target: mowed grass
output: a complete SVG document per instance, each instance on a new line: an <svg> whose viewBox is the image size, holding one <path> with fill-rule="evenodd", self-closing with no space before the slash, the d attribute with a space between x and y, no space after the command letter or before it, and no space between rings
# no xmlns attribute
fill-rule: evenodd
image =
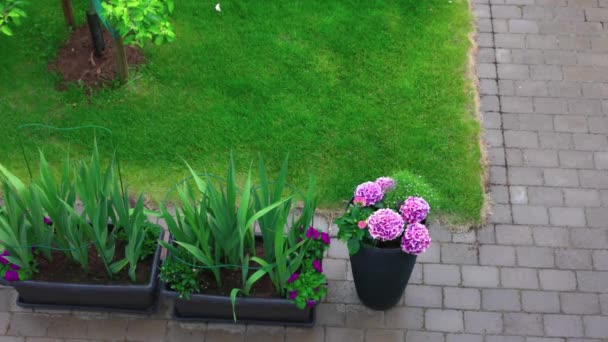
<svg viewBox="0 0 608 342"><path fill-rule="evenodd" d="M88 152L94 135L92 129L51 134L39 129L20 131L16 127L26 122L65 127L100 124L113 132L112 138L96 132L102 150L109 154L114 143L118 148L127 179L133 188L146 190L154 199L161 199L168 189L187 174L183 159L200 170L223 174L232 151L243 174L260 152L271 169L277 170L288 153L290 162L290 180L303 189L311 171L316 175L321 207L337 208L347 201L358 183L406 169L425 178L441 196L440 211L457 223L479 223L483 200L479 143L479 126L474 116L472 88L466 77L471 19L466 0L302 1L221 1L222 13L214 11L215 1L179 0L173 17L177 35L175 42L162 46L145 46L147 64L132 73L132 82L121 88L108 88L89 97L78 87L62 92L56 91L57 77L46 70L67 34L57 1L38 2L28 8L29 19L15 31L15 37L0 36L0 162L26 175L20 145L32 159L38 146L44 148L51 159L59 160L68 144L73 155ZM77 13L84 13L84 5L75 2Z"/></svg>

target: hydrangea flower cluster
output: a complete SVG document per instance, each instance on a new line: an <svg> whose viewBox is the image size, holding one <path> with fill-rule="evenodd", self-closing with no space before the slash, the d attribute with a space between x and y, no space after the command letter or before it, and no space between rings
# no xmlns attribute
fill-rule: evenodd
<svg viewBox="0 0 608 342"><path fill-rule="evenodd" d="M371 215L367 221L369 233L375 239L383 241L387 241L396 239L403 233L403 229L405 224L403 219L396 211L389 209L379 209Z"/></svg>
<svg viewBox="0 0 608 342"><path fill-rule="evenodd" d="M356 189L354 195L355 199L359 201L365 201L364 206L370 206L375 204L381 201L383 197L384 193L380 185L375 182L366 182L359 185Z"/></svg>
<svg viewBox="0 0 608 342"><path fill-rule="evenodd" d="M405 221L409 223L418 223L423 221L427 216L430 210L430 206L423 198L417 197L408 197L400 208L399 210Z"/></svg>
<svg viewBox="0 0 608 342"><path fill-rule="evenodd" d="M401 248L403 252L414 255L418 255L426 251L426 249L430 246L431 240L428 230L423 224L417 223L413 223L408 225L406 230L402 237L401 244Z"/></svg>
<svg viewBox="0 0 608 342"><path fill-rule="evenodd" d="M376 183L380 186L383 193L384 193L391 190L395 188L396 185L395 180L389 177L380 177L374 182Z"/></svg>

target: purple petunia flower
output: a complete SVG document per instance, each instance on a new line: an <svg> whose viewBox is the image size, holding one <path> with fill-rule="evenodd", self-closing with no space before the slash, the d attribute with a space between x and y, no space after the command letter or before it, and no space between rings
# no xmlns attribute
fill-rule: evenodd
<svg viewBox="0 0 608 342"><path fill-rule="evenodd" d="M375 182L366 182L359 185L356 189L354 194L354 198L361 197L365 200L365 206L373 205L382 200L383 196L383 192L381 187Z"/></svg>
<svg viewBox="0 0 608 342"><path fill-rule="evenodd" d="M307 238L315 240L319 238L320 237L320 233L315 228L311 226L308 230L307 229L306 236Z"/></svg>
<svg viewBox="0 0 608 342"><path fill-rule="evenodd" d="M292 283L296 280L298 279L299 275L299 273L295 272L297 273L294 273L288 278L287 283Z"/></svg>
<svg viewBox="0 0 608 342"><path fill-rule="evenodd" d="M417 223L413 223L408 225L404 234L402 238L401 245L401 250L407 253L414 255L418 255L424 252L430 246L431 240L428 230L423 224Z"/></svg>
<svg viewBox="0 0 608 342"><path fill-rule="evenodd" d="M297 291L293 290L295 291L290 291L289 294L289 298L290 300L294 300L297 296Z"/></svg>
<svg viewBox="0 0 608 342"><path fill-rule="evenodd" d="M409 223L415 223L423 221L427 216L430 210L430 206L423 198L417 197L408 197L400 208L400 212L404 219Z"/></svg>
<svg viewBox="0 0 608 342"><path fill-rule="evenodd" d="M309 308L311 308L315 306L316 302L315 300L307 300L306 303Z"/></svg>
<svg viewBox="0 0 608 342"><path fill-rule="evenodd" d="M402 217L396 212L390 209L379 209L370 216L367 221L368 223L370 235L375 239L386 241L392 240L398 238L403 232L405 223Z"/></svg>
<svg viewBox="0 0 608 342"><path fill-rule="evenodd" d="M324 272L323 271L322 265L321 261L317 260L313 260L312 263L313 268L320 273Z"/></svg>
<svg viewBox="0 0 608 342"><path fill-rule="evenodd" d="M321 240L327 245L328 245L332 242L331 241L330 237L328 233L323 232L322 234L321 232Z"/></svg>
<svg viewBox="0 0 608 342"><path fill-rule="evenodd" d="M20 266L14 264L10 264L10 268L13 270L17 270L16 271L20 270Z"/></svg>
<svg viewBox="0 0 608 342"><path fill-rule="evenodd" d="M6 256L10 256L10 254L7 249L0 254L0 263L2 263L4 265L8 264L10 262L4 257Z"/></svg>
<svg viewBox="0 0 608 342"><path fill-rule="evenodd" d="M18 281L19 279L19 275L17 271L11 270L7 270L4 277L6 281Z"/></svg>
<svg viewBox="0 0 608 342"><path fill-rule="evenodd" d="M393 189L396 185L395 180L389 177L380 177L375 181L381 188L384 193Z"/></svg>
<svg viewBox="0 0 608 342"><path fill-rule="evenodd" d="M53 222L52 221L49 217L45 216L43 220L44 220L44 224L48 225L52 225Z"/></svg>

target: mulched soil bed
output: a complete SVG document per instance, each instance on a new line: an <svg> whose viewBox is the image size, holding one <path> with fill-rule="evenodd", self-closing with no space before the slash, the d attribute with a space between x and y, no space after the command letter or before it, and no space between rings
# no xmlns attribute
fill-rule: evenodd
<svg viewBox="0 0 608 342"><path fill-rule="evenodd" d="M80 84L88 88L95 89L101 88L104 85L111 84L116 77L115 57L113 41L107 31L103 29L103 34L106 48L102 57L95 57L94 50L89 29L87 24L76 29L72 34L69 39L60 49L57 55L57 59L49 63L48 69L57 73L61 76L62 80L58 88L60 90L65 90L68 84L73 83ZM131 46L126 46L128 65L135 65L142 64L144 60L143 52L138 48Z"/></svg>
<svg viewBox="0 0 608 342"><path fill-rule="evenodd" d="M90 245L88 249L90 272L85 273L81 266L68 258L64 252L60 251L52 251L52 262L49 263L39 252L36 256L36 261L38 264L39 272L33 276L32 280L40 281L88 284L125 285L133 284L128 275L128 265L119 273L112 278L108 277L105 267L94 246ZM136 284L141 285L146 284L150 281L150 276L154 255L151 255L144 260L138 263L136 271ZM116 249L114 261L124 258L125 242L119 240L116 244Z"/></svg>

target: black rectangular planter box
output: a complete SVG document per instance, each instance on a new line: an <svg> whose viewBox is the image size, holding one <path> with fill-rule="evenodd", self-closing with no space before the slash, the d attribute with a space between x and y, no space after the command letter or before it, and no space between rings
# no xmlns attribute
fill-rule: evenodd
<svg viewBox="0 0 608 342"><path fill-rule="evenodd" d="M237 323L298 326L309 327L315 325L316 307L300 309L289 299L273 298L238 297L236 301L236 311ZM163 291L166 296L174 297L174 318L183 321L195 321L218 322L234 323L232 305L229 297L225 296L198 294L192 294L190 300L177 298L177 292L171 291L165 284Z"/></svg>
<svg viewBox="0 0 608 342"><path fill-rule="evenodd" d="M25 281L18 281L10 284L17 290L19 296L17 304L24 307L35 308L72 309L110 311L117 311L149 313L155 309L158 297L159 287L158 277L160 264L161 247L158 245L153 257L152 271L148 283L144 285L118 285L86 284L51 282L29 280ZM164 232L161 232L159 239L163 238Z"/></svg>

